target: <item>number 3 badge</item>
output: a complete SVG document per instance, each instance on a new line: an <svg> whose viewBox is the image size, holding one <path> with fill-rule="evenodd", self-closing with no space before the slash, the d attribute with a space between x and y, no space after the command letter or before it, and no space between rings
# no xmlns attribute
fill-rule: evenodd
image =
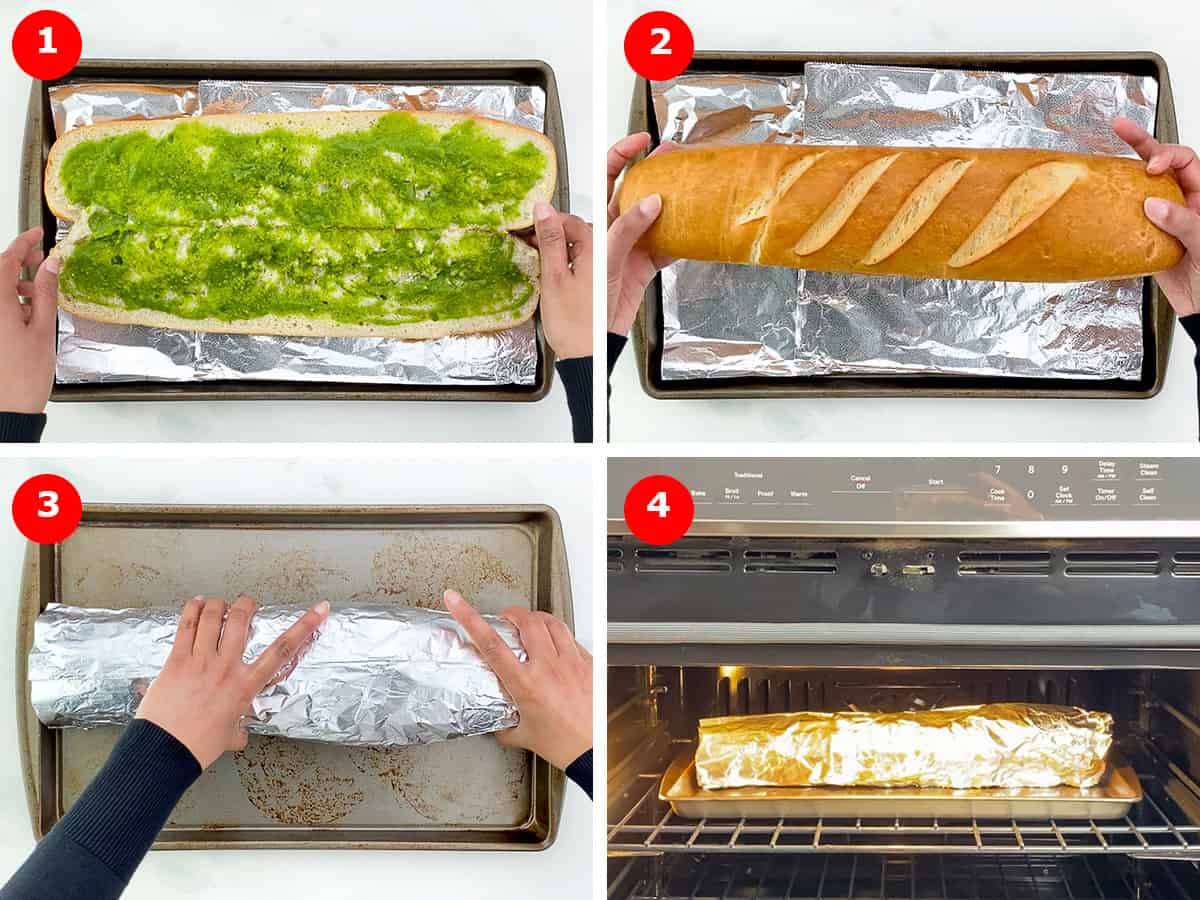
<svg viewBox="0 0 1200 900"><path fill-rule="evenodd" d="M39 474L25 481L18 489L13 498L12 505L13 520L19 530L28 540L40 544L52 544L61 542L71 535L79 524L82 514L82 503L79 493L71 483L63 477L52 474Z"/></svg>

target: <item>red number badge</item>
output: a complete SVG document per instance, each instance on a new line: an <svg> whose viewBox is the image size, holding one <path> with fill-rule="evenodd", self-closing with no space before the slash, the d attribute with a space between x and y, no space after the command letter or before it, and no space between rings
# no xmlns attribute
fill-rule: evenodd
<svg viewBox="0 0 1200 900"><path fill-rule="evenodd" d="M639 75L651 81L661 81L677 77L688 67L694 54L694 38L687 24L676 15L663 11L653 11L645 14L636 19L629 28L624 38L624 52L630 67Z"/></svg>
<svg viewBox="0 0 1200 900"><path fill-rule="evenodd" d="M676 479L663 475L653 475L640 480L629 490L624 503L624 517L634 536L647 543L659 545L670 544L682 537L691 526L694 516L694 502L688 489Z"/></svg>
<svg viewBox="0 0 1200 900"><path fill-rule="evenodd" d="M12 37L12 47L14 59L20 68L31 77L46 81L59 79L68 74L79 61L82 51L82 41L79 29L69 17L60 12L46 9L34 12L24 18L17 26Z"/></svg>
<svg viewBox="0 0 1200 900"><path fill-rule="evenodd" d="M80 495L72 484L64 478L51 474L39 474L25 481L18 489L13 498L12 505L13 520L19 530L28 540L40 544L50 544L62 542L75 531L81 519L82 507Z"/></svg>

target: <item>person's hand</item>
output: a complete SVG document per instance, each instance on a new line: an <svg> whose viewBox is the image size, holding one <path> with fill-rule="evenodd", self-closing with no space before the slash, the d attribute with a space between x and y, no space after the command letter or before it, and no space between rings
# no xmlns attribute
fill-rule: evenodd
<svg viewBox="0 0 1200 900"><path fill-rule="evenodd" d="M249 665L242 660L256 604L250 597L240 596L231 608L223 598L192 598L183 607L173 647L161 672L148 689L137 710L136 718L152 721L176 738L190 751L204 770L226 751L244 749L248 737L241 720L250 713L252 699L266 687L286 677L329 612L329 603L322 601L307 612Z"/></svg>
<svg viewBox="0 0 1200 900"><path fill-rule="evenodd" d="M635 245L657 220L661 207L661 197L656 194L645 197L637 204L621 215L613 195L618 177L650 143L650 134L643 132L626 136L610 148L607 159L608 232L607 241L607 324L608 332L624 336L628 334L638 313L647 286L656 273L674 260L669 257L651 255ZM665 141L651 155L676 150L678 145Z"/></svg>
<svg viewBox="0 0 1200 900"><path fill-rule="evenodd" d="M1148 198L1145 202L1145 213L1153 224L1175 237L1185 246L1185 256L1177 265L1153 276L1178 316L1182 317L1200 312L1200 160L1193 149L1185 146L1159 143L1146 131L1130 120L1118 117L1114 123L1114 132L1147 162L1147 172L1154 176L1173 169L1184 192L1186 207L1160 198Z"/></svg>
<svg viewBox="0 0 1200 900"><path fill-rule="evenodd" d="M548 202L540 201L534 206L534 227L541 260L541 317L546 340L560 360L592 356L592 226L577 216L557 212Z"/></svg>
<svg viewBox="0 0 1200 900"><path fill-rule="evenodd" d="M467 633L482 657L495 672L518 709L521 720L516 727L496 734L499 743L530 750L560 769L565 769L592 746L592 656L577 643L564 623L547 614L517 607L505 610L502 615L516 627L528 658L523 664L489 623L457 592L448 589L443 597L446 607Z"/></svg>
<svg viewBox="0 0 1200 900"><path fill-rule="evenodd" d="M0 393L0 412L36 414L44 411L52 385L56 350L55 332L60 260L56 257L44 260L41 245L43 229L33 228L18 236L0 255ZM21 280L21 268L37 269L33 281ZM21 303L20 297L29 298L30 304Z"/></svg>

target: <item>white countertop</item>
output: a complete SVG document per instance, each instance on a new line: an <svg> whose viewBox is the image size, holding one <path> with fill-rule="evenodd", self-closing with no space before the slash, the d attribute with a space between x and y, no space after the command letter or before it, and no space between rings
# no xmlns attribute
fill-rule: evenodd
<svg viewBox="0 0 1200 900"><path fill-rule="evenodd" d="M592 14L588 4L525 0L516 5L473 0L408 3L374 0L340 3L305 0L211 0L202 4L149 0L76 0L61 6L81 29L84 57L355 60L534 58L546 60L556 73L567 137L572 209L590 220L596 155L593 147ZM380 401L77 403L51 404L45 441L432 441L571 441L571 427L563 388L556 378L551 395L537 403L440 403ZM0 121L5 138L0 147L0 209L9 210L0 237L5 245L16 232L18 166L30 82L6 50L0 57ZM0 18L5 41L21 17L47 4L24 0Z"/></svg>
<svg viewBox="0 0 1200 900"><path fill-rule="evenodd" d="M1182 139L1200 145L1200 57L1196 52L1200 31L1194 4L1172 0L1150 6L1078 0L1020 0L999 4L972 4L959 0L926 0L909 4L860 0L807 4L758 0L722 4L704 0L677 0L665 7L689 23L698 50L857 51L1155 51L1167 59ZM655 401L641 391L632 346L626 349L612 378L612 440L777 441L1197 441L1197 404L1192 341L1177 328L1164 390L1152 400L846 399L715 401ZM609 5L608 143L625 134L634 78L623 56L621 40L629 23L642 12L663 7L659 3L623 1Z"/></svg>
<svg viewBox="0 0 1200 900"><path fill-rule="evenodd" d="M561 516L571 573L576 629L582 643L592 647L593 524L591 490L591 463L578 454L566 459L539 454L533 466L513 467L511 461L483 458L446 460L449 451L439 450L436 457L398 462L393 458L330 461L285 459L249 460L66 459L0 460L0 493L5 509L18 484L34 473L51 471L69 477L87 502L362 504L397 503L547 503ZM308 897L477 897L549 900L585 896L592 869L592 806L579 788L568 783L562 823L555 845L541 853L490 853L343 851L185 851L149 853L124 896L130 900L215 897L261 900ZM10 673L0 680L0 836L0 884L34 847L17 752L15 686L11 683L18 593L24 542L6 513L0 527L0 585L7 600L0 605L0 671Z"/></svg>

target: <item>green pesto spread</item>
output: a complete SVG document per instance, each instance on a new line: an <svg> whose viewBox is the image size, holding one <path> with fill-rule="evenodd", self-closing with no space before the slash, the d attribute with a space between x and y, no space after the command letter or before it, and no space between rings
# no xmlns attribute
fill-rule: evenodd
<svg viewBox="0 0 1200 900"><path fill-rule="evenodd" d="M79 144L68 151L61 165L61 180L69 202L83 208L100 207L140 224L184 225L215 221L285 226L297 222L309 228L443 228L451 226L499 226L519 213L522 200L546 173L546 157L532 141L511 149L469 119L442 131L403 111L384 115L368 129L327 136L279 128L255 134L235 134L199 120L181 123L159 139L139 130Z"/></svg>
<svg viewBox="0 0 1200 900"><path fill-rule="evenodd" d="M111 227L78 243L66 260L60 277L64 292L75 299L121 309L150 309L189 319L247 320L267 315L324 318L351 325L386 325L458 319L480 315L515 316L534 289L515 261L516 239L498 230L367 230L205 226L180 228Z"/></svg>

